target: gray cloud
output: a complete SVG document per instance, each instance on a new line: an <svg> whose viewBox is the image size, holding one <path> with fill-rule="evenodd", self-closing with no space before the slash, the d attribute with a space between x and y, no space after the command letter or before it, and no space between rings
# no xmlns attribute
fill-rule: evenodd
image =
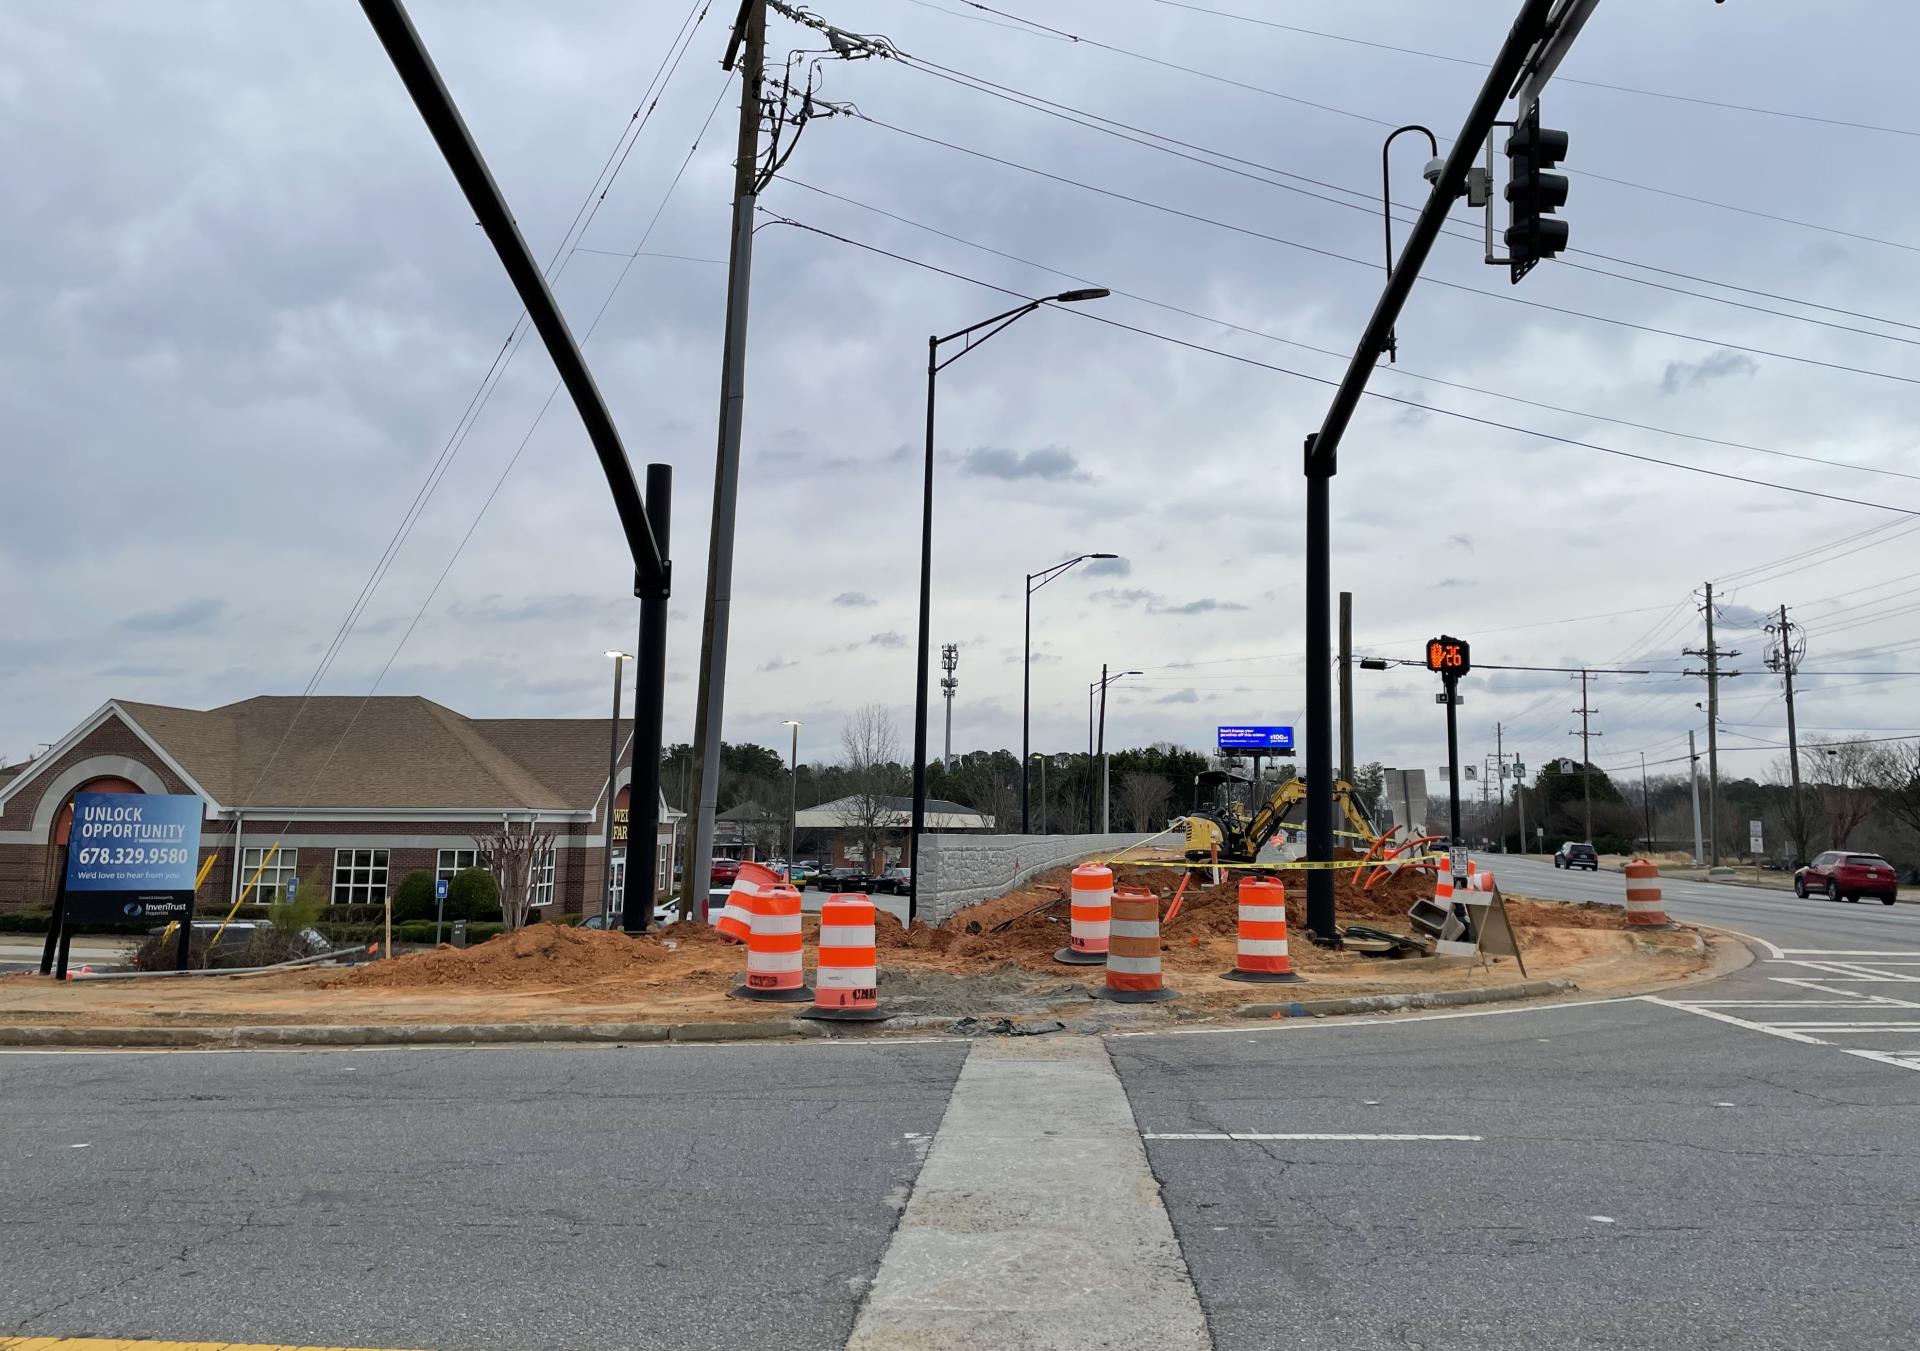
<svg viewBox="0 0 1920 1351"><path fill-rule="evenodd" d="M1470 551L1474 548L1472 536L1467 533L1463 532L1450 535L1447 541L1449 545Z"/></svg>
<svg viewBox="0 0 1920 1351"><path fill-rule="evenodd" d="M1439 580L1433 584L1435 589L1454 589L1467 588L1477 585L1475 582L1456 577L1450 577Z"/></svg>
<svg viewBox="0 0 1920 1351"><path fill-rule="evenodd" d="M870 607L878 603L867 593L850 591L840 593L832 599L831 604L841 607L852 608Z"/></svg>
<svg viewBox="0 0 1920 1351"><path fill-rule="evenodd" d="M1022 453L1005 448L981 447L966 451L960 456L962 473L971 477L983 477L1014 481L1033 479L1056 482L1088 479L1089 475L1079 470L1077 459L1071 452L1059 447L1045 447Z"/></svg>
<svg viewBox="0 0 1920 1351"><path fill-rule="evenodd" d="M801 664L798 660L790 660L775 656L757 666L756 671L767 673L791 669Z"/></svg>
<svg viewBox="0 0 1920 1351"><path fill-rule="evenodd" d="M1166 694L1152 701L1157 705L1192 704L1199 702L1198 693L1192 688L1187 688Z"/></svg>
<svg viewBox="0 0 1920 1351"><path fill-rule="evenodd" d="M1080 565L1080 570L1086 576L1125 577L1131 575L1132 567L1130 560L1123 556L1109 559L1094 559Z"/></svg>
<svg viewBox="0 0 1920 1351"><path fill-rule="evenodd" d="M121 620L120 624L124 629L148 633L176 633L205 628L223 613L226 605L220 599L208 597L186 601L166 609L135 614Z"/></svg>
<svg viewBox="0 0 1920 1351"><path fill-rule="evenodd" d="M1149 605L1149 613L1180 615L1197 615L1218 612L1245 611L1248 607L1240 603L1209 598L1203 598L1176 605Z"/></svg>
<svg viewBox="0 0 1920 1351"><path fill-rule="evenodd" d="M1661 384L1662 393L1669 394L1700 387L1733 377L1754 375L1759 369L1757 362L1746 353L1723 349L1695 362L1670 362L1666 365Z"/></svg>
<svg viewBox="0 0 1920 1351"><path fill-rule="evenodd" d="M892 630L871 635L863 644L856 645L872 646L887 649L898 649L906 646L906 641L902 635Z"/></svg>

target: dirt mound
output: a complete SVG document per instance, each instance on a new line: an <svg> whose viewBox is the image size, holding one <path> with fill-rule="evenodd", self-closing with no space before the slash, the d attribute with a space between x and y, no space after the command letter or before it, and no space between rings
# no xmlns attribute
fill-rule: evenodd
<svg viewBox="0 0 1920 1351"><path fill-rule="evenodd" d="M465 950L446 947L362 966L325 979L324 988L423 988L456 986L480 988L529 985L562 986L583 984L631 975L666 961L671 951L660 937L630 938L621 933L586 930L555 924L536 924ZM703 946L702 938L718 944L717 936L702 934L676 946Z"/></svg>

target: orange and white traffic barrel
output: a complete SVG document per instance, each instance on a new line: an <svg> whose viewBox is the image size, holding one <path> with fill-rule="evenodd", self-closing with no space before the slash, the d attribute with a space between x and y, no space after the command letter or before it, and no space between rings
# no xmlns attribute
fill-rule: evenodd
<svg viewBox="0 0 1920 1351"><path fill-rule="evenodd" d="M1665 927L1669 922L1663 907L1662 894L1658 884L1658 870L1655 864L1643 858L1635 858L1626 865L1626 921L1629 927Z"/></svg>
<svg viewBox="0 0 1920 1351"><path fill-rule="evenodd" d="M1069 945L1055 952L1055 960L1063 964L1092 965L1105 962L1108 956L1114 892L1112 870L1104 865L1086 864L1074 869L1071 877Z"/></svg>
<svg viewBox="0 0 1920 1351"><path fill-rule="evenodd" d="M1110 942L1106 960L1106 978L1104 987L1093 992L1096 997L1125 1003L1165 1001L1175 997L1175 992L1163 987L1160 953L1159 902L1155 894L1144 889L1124 888L1114 891L1111 902Z"/></svg>
<svg viewBox="0 0 1920 1351"><path fill-rule="evenodd" d="M814 993L804 982L801 892L778 882L749 898L750 928L747 940L747 967L743 982L729 990L729 996L775 1002L797 1002L811 999Z"/></svg>
<svg viewBox="0 0 1920 1351"><path fill-rule="evenodd" d="M879 1009L877 1001L877 951L874 904L863 894L834 894L823 903L819 933L816 984L813 1007L800 1016L833 1021L879 1021L889 1017Z"/></svg>
<svg viewBox="0 0 1920 1351"><path fill-rule="evenodd" d="M716 927L722 937L734 942L744 943L748 941L750 929L750 900L782 882L782 878L772 870L756 863L742 862Z"/></svg>
<svg viewBox="0 0 1920 1351"><path fill-rule="evenodd" d="M1291 971L1284 887L1277 879L1250 877L1240 881L1238 896L1236 965L1223 978L1250 983L1270 983L1289 982L1300 978Z"/></svg>

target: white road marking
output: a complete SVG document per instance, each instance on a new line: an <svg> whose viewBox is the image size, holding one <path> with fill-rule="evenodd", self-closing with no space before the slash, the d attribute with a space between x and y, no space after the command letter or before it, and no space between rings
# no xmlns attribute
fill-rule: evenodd
<svg viewBox="0 0 1920 1351"><path fill-rule="evenodd" d="M1920 958L1920 951L1866 950L1775 949L1778 956L1867 957L1884 958L1901 957Z"/></svg>
<svg viewBox="0 0 1920 1351"><path fill-rule="evenodd" d="M1835 987L1831 984L1804 978L1774 977L1772 981L1825 994L1849 996L1855 1004L1872 1004L1891 1007L1920 1008L1920 1003L1901 999L1891 995L1854 991Z"/></svg>
<svg viewBox="0 0 1920 1351"><path fill-rule="evenodd" d="M1778 959L1784 957L1788 950L1783 949L1760 937L1720 925L1708 925L1714 928L1758 945L1766 949L1772 958Z"/></svg>
<svg viewBox="0 0 1920 1351"><path fill-rule="evenodd" d="M1109 1040L1137 1037L1156 1037L1257 1032L1273 1033L1310 1028L1340 1028L1374 1026L1405 1026L1432 1021L1542 1012L1633 1002L1636 995L1593 999L1447 1012L1360 1018L1352 1017L1277 1019L1269 1026L1189 1027L1106 1033Z"/></svg>
<svg viewBox="0 0 1920 1351"><path fill-rule="evenodd" d="M1639 997L1647 1002L1717 1020L1732 1025L1805 1044L1826 1046L1830 1044L1812 1036L1776 1028L1769 1025L1741 1018L1721 1011L1669 1000L1656 996L1649 995Z"/></svg>
<svg viewBox="0 0 1920 1351"><path fill-rule="evenodd" d="M1618 1222L1612 1217L1601 1215L1593 1215L1587 1217L1591 1222L1610 1225Z"/></svg>
<svg viewBox="0 0 1920 1351"><path fill-rule="evenodd" d="M1314 1141L1349 1142L1407 1142L1430 1141L1455 1142L1480 1142L1483 1136L1470 1134L1362 1133L1309 1133L1199 1132L1195 1133L1144 1133L1142 1138L1149 1141L1208 1141L1251 1142Z"/></svg>

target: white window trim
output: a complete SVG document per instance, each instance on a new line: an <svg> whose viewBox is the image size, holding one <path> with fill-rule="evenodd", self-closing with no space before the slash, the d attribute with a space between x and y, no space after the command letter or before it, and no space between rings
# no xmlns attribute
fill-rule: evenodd
<svg viewBox="0 0 1920 1351"><path fill-rule="evenodd" d="M334 870L329 892L330 904L378 904L386 900L391 884L391 854L389 849L358 846L337 848L334 852ZM355 863L354 856L361 853L369 855L369 864L362 866ZM352 880L355 873L363 871L369 875L365 883ZM355 898L355 890L365 892L363 896ZM347 892L344 900L341 894L343 889ZM377 883L373 880L375 875L380 879ZM347 861L342 863L343 854Z"/></svg>

